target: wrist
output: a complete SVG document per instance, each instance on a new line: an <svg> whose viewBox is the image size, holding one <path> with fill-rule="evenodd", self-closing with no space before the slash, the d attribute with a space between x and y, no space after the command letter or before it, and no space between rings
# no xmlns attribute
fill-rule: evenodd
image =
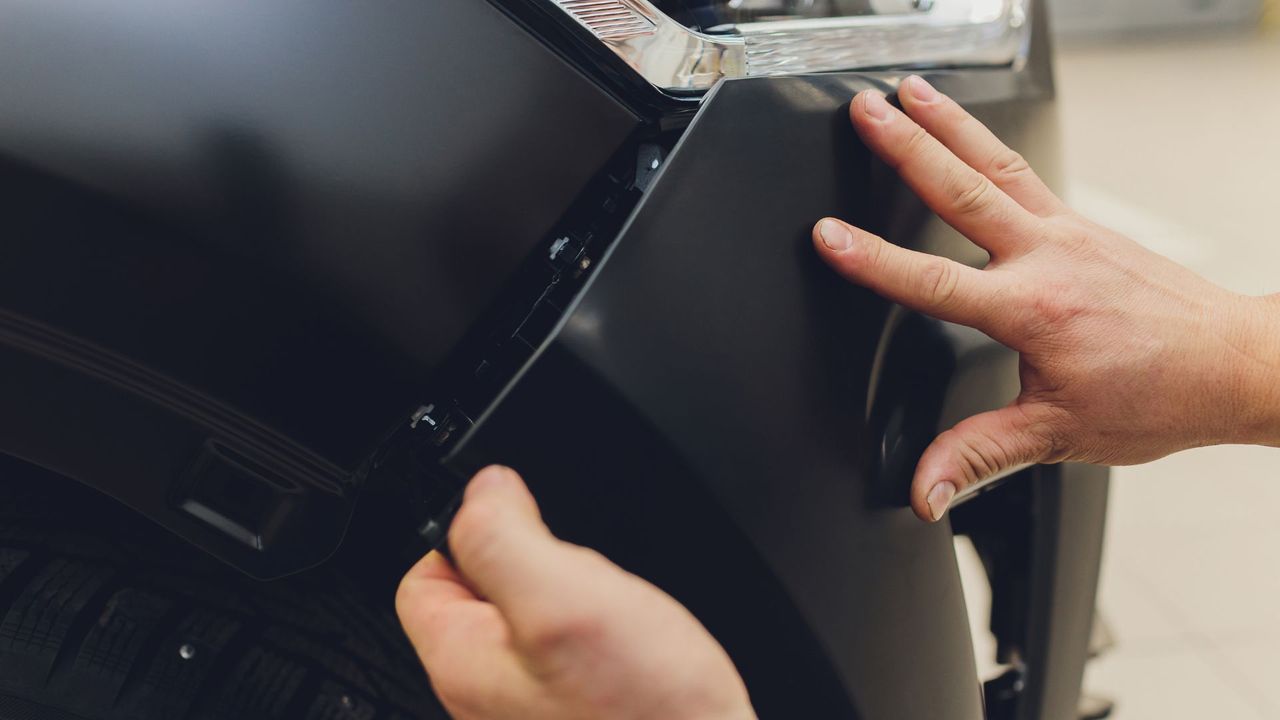
<svg viewBox="0 0 1280 720"><path fill-rule="evenodd" d="M1232 349L1227 363L1232 380L1236 417L1232 423L1235 430L1229 442L1276 446L1280 446L1280 294L1260 297L1240 297L1238 306L1241 319L1234 337L1226 338Z"/></svg>

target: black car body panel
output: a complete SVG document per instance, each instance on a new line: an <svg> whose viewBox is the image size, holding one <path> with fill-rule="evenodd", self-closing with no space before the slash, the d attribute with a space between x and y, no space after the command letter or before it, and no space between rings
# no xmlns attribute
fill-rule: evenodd
<svg viewBox="0 0 1280 720"><path fill-rule="evenodd" d="M764 717L979 718L983 713L950 529L918 522L903 502L917 456L941 424L1007 402L1017 393L1017 355L974 332L899 313L881 298L840 279L812 253L810 230L816 218L836 214L907 245L973 261L974 248L929 213L857 140L847 118L848 98L869 86L892 91L897 75L865 74L727 81L710 97L552 342L462 443L453 462L463 474L494 460L522 468L555 528L638 571L686 602L731 650ZM1053 168L1053 145L1040 143L1052 90L1015 71L974 71L935 73L928 78L1009 139L1035 164ZM1063 707L1035 717L1068 717Z"/></svg>
<svg viewBox="0 0 1280 720"><path fill-rule="evenodd" d="M639 122L634 115L489 4L462 0L403 3L116 3L89 8L78 2L51 0L7 7L0 36L0 182L6 199L0 250L0 449L88 483L256 576L270 577L316 564L338 546L367 459L424 397L429 378L533 247Z"/></svg>
<svg viewBox="0 0 1280 720"><path fill-rule="evenodd" d="M1092 619L1107 485L1105 470L1076 466L1034 468L955 511L956 528L995 527L981 542L1006 549L991 577L1013 576L996 636L1025 669L1025 690L1012 703L984 710L949 524L920 524L904 502L916 458L938 429L1017 394L1017 356L979 333L914 315L836 277L813 253L808 233L818 217L836 214L905 245L981 265L985 255L932 215L857 139L846 117L849 98L868 86L892 93L905 73L885 71L725 81L697 105L651 93L528 0L278 4L119 3L90 10L68 0L48 0L12 9L1 26L0 179L10 208L0 226L0 450L85 482L257 578L277 577L321 562L337 547L369 473L393 475L436 503L480 465L503 461L525 473L553 529L655 582L689 606L731 652L763 717L968 718L1073 718ZM935 69L926 73L1056 183L1058 158L1047 35L1038 21L1026 59L1013 67ZM547 265L570 237L572 265ZM966 522L1001 508L1001 525Z"/></svg>

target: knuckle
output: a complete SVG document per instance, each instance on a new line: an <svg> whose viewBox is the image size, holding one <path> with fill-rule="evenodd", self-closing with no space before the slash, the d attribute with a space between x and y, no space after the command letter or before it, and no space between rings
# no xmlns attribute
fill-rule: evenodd
<svg viewBox="0 0 1280 720"><path fill-rule="evenodd" d="M940 439L945 439L953 443L956 464L961 471L962 477L958 478L961 486L956 490L962 490L978 482L992 473L994 466L990 457L981 450L979 445L970 438L964 436L954 428L943 433Z"/></svg>
<svg viewBox="0 0 1280 720"><path fill-rule="evenodd" d="M1041 289L1033 294L1030 303L1031 326L1047 333L1060 332L1074 320L1085 312L1085 308L1074 298L1071 289L1050 287Z"/></svg>
<svg viewBox="0 0 1280 720"><path fill-rule="evenodd" d="M997 153L989 165L989 172L992 177L1004 180L1013 180L1024 177L1032 172L1030 165L1020 153L1003 146Z"/></svg>
<svg viewBox="0 0 1280 720"><path fill-rule="evenodd" d="M1025 240L1027 245L1032 248L1041 246L1051 241L1055 236L1055 230L1054 219L1037 218L1033 219L1033 225L1026 234Z"/></svg>
<svg viewBox="0 0 1280 720"><path fill-rule="evenodd" d="M1080 226L1068 228L1066 232L1057 233L1056 239L1056 247L1064 253L1073 257L1083 259L1089 259L1095 256L1097 252L1097 245L1089 228Z"/></svg>
<svg viewBox="0 0 1280 720"><path fill-rule="evenodd" d="M1052 464L1063 462L1071 456L1071 446L1062 432L1050 426L1038 431L1041 437L1040 441L1044 444L1045 450L1041 463Z"/></svg>
<svg viewBox="0 0 1280 720"><path fill-rule="evenodd" d="M954 266L947 260L936 257L931 257L925 261L919 275L922 299L931 307L942 309L948 307L954 303L959 277Z"/></svg>
<svg viewBox="0 0 1280 720"><path fill-rule="evenodd" d="M901 156L904 161L917 157L927 149L932 138L924 128L917 125L913 129L907 139L903 142Z"/></svg>
<svg viewBox="0 0 1280 720"><path fill-rule="evenodd" d="M1063 316L1056 299L1049 294L1038 293L1033 297L1030 307L1030 320L1032 327L1044 332L1051 332L1057 329L1061 324Z"/></svg>
<svg viewBox="0 0 1280 720"><path fill-rule="evenodd" d="M992 201L992 182L985 177L975 172L971 173L966 172L956 177L949 184L949 196L952 208L958 213L964 215L970 215L982 212L988 208Z"/></svg>
<svg viewBox="0 0 1280 720"><path fill-rule="evenodd" d="M885 270L892 262L892 256L886 247L886 242L879 238L869 238L866 242L855 243L857 256L853 260L880 271Z"/></svg>
<svg viewBox="0 0 1280 720"><path fill-rule="evenodd" d="M1041 463L1059 463L1071 457L1073 443L1070 437L1069 414L1064 410L1050 406L1045 408L1031 419L1028 430L1033 442L1038 445L1042 455Z"/></svg>
<svg viewBox="0 0 1280 720"><path fill-rule="evenodd" d="M1008 465L1009 455L1003 446L984 436L973 442L967 443L964 447L966 451L965 455L969 466L974 474L972 481L976 483L995 474Z"/></svg>

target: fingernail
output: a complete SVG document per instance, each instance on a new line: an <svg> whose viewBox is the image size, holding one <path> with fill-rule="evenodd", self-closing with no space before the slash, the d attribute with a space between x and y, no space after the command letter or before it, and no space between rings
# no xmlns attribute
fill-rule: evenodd
<svg viewBox="0 0 1280 720"><path fill-rule="evenodd" d="M944 481L934 486L930 491L927 497L927 501L933 521L941 520L956 492L954 484L948 481Z"/></svg>
<svg viewBox="0 0 1280 720"><path fill-rule="evenodd" d="M884 122L890 118L891 108L883 94L878 91L867 91L863 93L864 99L863 109L865 114L878 121Z"/></svg>
<svg viewBox="0 0 1280 720"><path fill-rule="evenodd" d="M835 220L828 218L820 222L819 231L823 243L831 250L837 252L842 252L852 247L853 237L849 230L842 224Z"/></svg>
<svg viewBox="0 0 1280 720"><path fill-rule="evenodd" d="M931 103L937 100L940 96L936 89L921 77L917 75L912 75L906 79L905 83L912 97L921 102L926 103Z"/></svg>

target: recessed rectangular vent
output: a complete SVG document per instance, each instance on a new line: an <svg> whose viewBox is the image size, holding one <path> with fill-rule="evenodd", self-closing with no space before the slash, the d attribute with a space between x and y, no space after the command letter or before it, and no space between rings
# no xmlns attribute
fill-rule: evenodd
<svg viewBox="0 0 1280 720"><path fill-rule="evenodd" d="M624 0L553 0L559 6L600 39L616 39L651 34L655 31L656 23L636 7Z"/></svg>

